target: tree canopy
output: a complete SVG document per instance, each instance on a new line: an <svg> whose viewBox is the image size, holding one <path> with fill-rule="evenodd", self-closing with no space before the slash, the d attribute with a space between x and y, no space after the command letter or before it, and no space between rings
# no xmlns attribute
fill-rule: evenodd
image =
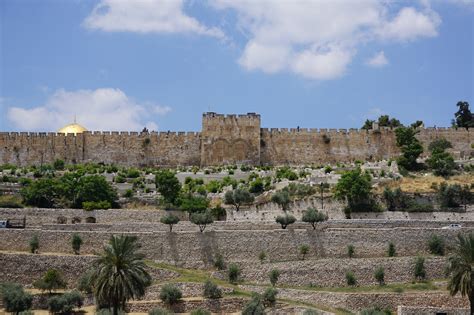
<svg viewBox="0 0 474 315"><path fill-rule="evenodd" d="M465 101L459 101L456 106L458 107L458 111L454 114L455 116L455 120L454 118L453 123L456 127L469 129L474 127L474 114L470 111L469 107L469 103Z"/></svg>
<svg viewBox="0 0 474 315"><path fill-rule="evenodd" d="M158 191L166 201L173 204L179 195L181 189L181 185L179 181L173 172L169 170L162 170L156 173L155 180L156 187Z"/></svg>
<svg viewBox="0 0 474 315"><path fill-rule="evenodd" d="M235 207L236 211L240 210L241 205L248 204L252 203L254 201L254 197L248 190L238 188L231 191L227 191L224 196L224 200L225 204L232 205Z"/></svg>

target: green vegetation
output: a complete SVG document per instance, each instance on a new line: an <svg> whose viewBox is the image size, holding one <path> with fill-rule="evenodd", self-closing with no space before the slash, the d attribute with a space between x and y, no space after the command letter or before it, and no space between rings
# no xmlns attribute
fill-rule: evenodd
<svg viewBox="0 0 474 315"><path fill-rule="evenodd" d="M48 291L50 295L53 291L66 288L67 284L66 280L64 279L63 274L59 271L55 269L49 269L42 277L34 282L33 285L36 288L43 291Z"/></svg>
<svg viewBox="0 0 474 315"><path fill-rule="evenodd" d="M380 285L385 285L385 275L384 268L382 266L378 266L380 267L377 267L374 273L374 277L375 279L379 284Z"/></svg>
<svg viewBox="0 0 474 315"><path fill-rule="evenodd" d="M462 186L458 184L454 184L450 185L443 181L439 186L435 187L437 191L437 199L439 203L442 208L455 208L464 205L464 210L466 210L468 204L472 203L474 196L472 192L470 191L470 187L467 185Z"/></svg>
<svg viewBox="0 0 474 315"><path fill-rule="evenodd" d="M307 244L304 244L299 247L299 252L301 256L301 259L304 260L309 251L310 248L309 247Z"/></svg>
<svg viewBox="0 0 474 315"><path fill-rule="evenodd" d="M440 138L430 143L429 148L431 152L431 156L426 161L427 165L431 168L436 176L440 176L447 177L453 174L453 172L456 166L454 160L453 156L444 150L452 147L452 144L444 138Z"/></svg>
<svg viewBox="0 0 474 315"><path fill-rule="evenodd" d="M48 310L53 314L70 314L73 310L73 309L82 307L84 301L84 297L77 291L73 291L71 292L67 292L61 295L53 296L48 299Z"/></svg>
<svg viewBox="0 0 474 315"><path fill-rule="evenodd" d="M349 258L353 258L355 254L355 247L351 244L350 243L347 247L347 254Z"/></svg>
<svg viewBox="0 0 474 315"><path fill-rule="evenodd" d="M275 305L276 301L276 297L278 293L278 290L273 287L269 287L271 288L267 288L262 295L262 297L263 303L265 307L270 307Z"/></svg>
<svg viewBox="0 0 474 315"><path fill-rule="evenodd" d="M381 308L377 307L372 307L370 308L361 310L360 313L360 315L391 315L392 313L389 309L383 310Z"/></svg>
<svg viewBox="0 0 474 315"><path fill-rule="evenodd" d="M83 241L79 234L75 233L74 233L71 238L71 245L73 250L76 255L79 255L80 251L80 248L83 242Z"/></svg>
<svg viewBox="0 0 474 315"><path fill-rule="evenodd" d="M423 147L420 142L415 136L418 131L411 127L399 127L395 130L397 146L400 147L402 154L397 161L399 166L400 166L407 170L416 170L420 168L419 164L417 163L417 159L423 151Z"/></svg>
<svg viewBox="0 0 474 315"><path fill-rule="evenodd" d="M414 275L417 280L424 280L426 277L426 272L424 264L425 260L425 258L420 256L418 256L415 261L414 271Z"/></svg>
<svg viewBox="0 0 474 315"><path fill-rule="evenodd" d="M355 275L352 271L347 271L345 275L346 279L346 281L347 285L351 286L355 286L357 283Z"/></svg>
<svg viewBox="0 0 474 315"><path fill-rule="evenodd" d="M381 127L387 127L394 128L402 126L401 122L397 119L396 118L392 118L390 119L389 115L382 115L378 118L377 122L380 128ZM367 119L361 129L370 130L373 128L373 123L376 121Z"/></svg>
<svg viewBox="0 0 474 315"><path fill-rule="evenodd" d="M177 224L180 221L178 217L172 214L169 214L169 213L164 216L160 218L160 222L169 226L169 231L172 232L173 225Z"/></svg>
<svg viewBox="0 0 474 315"><path fill-rule="evenodd" d="M244 307L242 311L242 315L264 315L265 305L264 307L262 296L258 294L253 294L252 298Z"/></svg>
<svg viewBox="0 0 474 315"><path fill-rule="evenodd" d="M254 201L254 197L246 190L237 188L231 191L227 191L225 194L224 199L225 204L232 205L235 207L236 211L239 211L241 206L243 205L252 203Z"/></svg>
<svg viewBox="0 0 474 315"><path fill-rule="evenodd" d="M168 310L161 308L155 308L148 312L148 315L170 315L173 314L168 311Z"/></svg>
<svg viewBox="0 0 474 315"><path fill-rule="evenodd" d="M290 225L297 221L296 220L296 218L292 215L286 214L283 216L277 216L276 218L276 222L280 224L282 228L282 229L286 229L288 225Z"/></svg>
<svg viewBox="0 0 474 315"><path fill-rule="evenodd" d="M174 172L167 170L161 170L156 173L155 182L157 190L161 195L165 201L169 203L174 204L179 195L181 189L181 185L176 177Z"/></svg>
<svg viewBox="0 0 474 315"><path fill-rule="evenodd" d="M289 192L285 190L281 190L274 193L271 198L271 201L277 203L284 211L288 210L289 205L291 201Z"/></svg>
<svg viewBox="0 0 474 315"><path fill-rule="evenodd" d="M319 222L323 222L328 220L328 216L324 213L320 212L314 208L310 207L303 213L302 220L303 222L310 223L314 230L315 228L316 230L316 224Z"/></svg>
<svg viewBox="0 0 474 315"><path fill-rule="evenodd" d="M136 299L144 296L146 288L151 284L151 277L148 273L144 261L144 255L138 251L139 245L135 236L122 235L118 236L112 236L97 260L94 267L94 273L92 277L95 297L98 304L113 308L113 314L116 315L125 303L131 299Z"/></svg>
<svg viewBox="0 0 474 315"><path fill-rule="evenodd" d="M37 234L34 234L32 238L30 239L29 244L30 252L34 254L38 252L39 246L39 239Z"/></svg>
<svg viewBox="0 0 474 315"><path fill-rule="evenodd" d="M463 297L468 297L470 304L470 313L474 314L474 299L473 276L472 266L474 265L474 233L469 234L464 236L460 234L458 236L458 241L452 255L448 259L447 273L449 276L448 289L453 296L460 292Z"/></svg>
<svg viewBox="0 0 474 315"><path fill-rule="evenodd" d="M267 256L265 251L262 250L259 254L258 258L261 264L262 263L263 263Z"/></svg>
<svg viewBox="0 0 474 315"><path fill-rule="evenodd" d="M208 211L204 211L206 212L200 212L191 214L190 219L191 222L199 226L200 233L204 232L205 229L207 225L212 223L214 222L212 214Z"/></svg>
<svg viewBox="0 0 474 315"><path fill-rule="evenodd" d="M211 312L207 311L208 310L200 309L201 308L191 311L190 315L211 315Z"/></svg>
<svg viewBox="0 0 474 315"><path fill-rule="evenodd" d="M392 211L422 212L430 212L434 210L432 203L418 203L415 199L411 197L406 193L405 193L399 188L392 190L390 188L386 187L383 192L382 196L387 208L387 210Z"/></svg>
<svg viewBox="0 0 474 315"><path fill-rule="evenodd" d="M229 265L228 270L228 279L230 283L235 284L239 281L241 274L241 270L239 266L237 264L233 263Z"/></svg>
<svg viewBox="0 0 474 315"><path fill-rule="evenodd" d="M214 259L214 267L219 270L224 270L225 268L225 263L223 258L221 254L216 254L216 255Z"/></svg>
<svg viewBox="0 0 474 315"><path fill-rule="evenodd" d="M21 285L13 283L0 283L0 293L5 311L13 313L17 315L21 312L27 311L31 308L32 302L32 296L28 293L26 293Z"/></svg>
<svg viewBox="0 0 474 315"><path fill-rule="evenodd" d="M269 279L272 286L275 286L277 283L280 275L280 271L277 269L272 269L269 274Z"/></svg>
<svg viewBox="0 0 474 315"><path fill-rule="evenodd" d="M162 286L160 293L160 298L165 304L169 305L173 305L177 303L181 300L182 296L182 293L180 289L176 286L172 284L166 284Z"/></svg>
<svg viewBox="0 0 474 315"><path fill-rule="evenodd" d="M210 299L217 299L222 298L223 294L222 295L222 290L214 283L210 280L207 280L204 285L204 287L203 296Z"/></svg>
<svg viewBox="0 0 474 315"><path fill-rule="evenodd" d="M459 101L456 106L458 107L458 111L453 115L455 115L455 119L453 119L453 124L455 127L468 129L474 127L474 116L471 112L469 108L469 103L465 101Z"/></svg>
<svg viewBox="0 0 474 315"><path fill-rule="evenodd" d="M432 235L429 240L428 243L429 250L432 254L440 256L444 256L445 252L445 242L443 238L437 235Z"/></svg>
<svg viewBox="0 0 474 315"><path fill-rule="evenodd" d="M396 249L394 243L390 242L388 246L388 251L387 249L388 257L395 257L396 255Z"/></svg>

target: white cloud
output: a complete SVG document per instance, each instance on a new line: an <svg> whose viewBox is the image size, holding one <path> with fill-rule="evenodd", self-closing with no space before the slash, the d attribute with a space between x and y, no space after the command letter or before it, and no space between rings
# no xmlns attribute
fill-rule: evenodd
<svg viewBox="0 0 474 315"><path fill-rule="evenodd" d="M183 10L184 0L135 0L131 1L119 0L102 0L95 7L90 15L84 20L83 25L90 29L96 29L108 32L127 32L150 33L192 33L220 38L224 38L224 34L220 29L213 27L210 28L203 25L196 19L187 15Z"/></svg>
<svg viewBox="0 0 474 315"><path fill-rule="evenodd" d="M388 64L389 63L388 60L385 55L384 51L381 51L377 53L367 61L367 65L374 67L382 67Z"/></svg>
<svg viewBox="0 0 474 315"><path fill-rule="evenodd" d="M171 109L170 107L150 104L139 104L128 97L124 92L119 89L107 88L101 88L94 90L86 90L68 91L61 89L54 92L48 99L44 105L32 108L10 107L7 112L7 117L18 129L31 131L40 130L55 131L63 126L72 122L75 116L77 117L77 122L84 126L89 130L122 131L122 130L139 131L145 126L150 130L157 130L158 126L154 121L150 121L150 113L161 115L168 113Z"/></svg>
<svg viewBox="0 0 474 315"><path fill-rule="evenodd" d="M327 1L316 0L296 1L284 1L262 0L258 1L240 0L211 0L211 5L220 10L232 10L237 13L238 27L244 31L248 39L239 61L240 65L249 70L260 70L267 73L273 73L285 71L294 73L310 79L325 80L338 78L346 73L359 46L367 42L390 41L409 41L424 37L435 37L441 20L435 12L425 7L418 10L411 7L403 7L397 12L392 12L393 8L388 1L370 0L349 0Z"/></svg>

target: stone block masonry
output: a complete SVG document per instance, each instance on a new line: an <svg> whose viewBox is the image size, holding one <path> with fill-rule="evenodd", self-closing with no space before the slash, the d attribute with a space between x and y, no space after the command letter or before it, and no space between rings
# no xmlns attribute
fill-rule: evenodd
<svg viewBox="0 0 474 315"><path fill-rule="evenodd" d="M235 164L264 165L277 165L288 164L297 165L339 162L349 162L357 160L376 160L393 158L399 154L399 149L396 145L394 130L386 128L373 130L343 129L317 129L295 128L290 129L262 128L260 115L253 113L242 115L224 115L213 113L204 113L202 119L202 132L153 132L149 133L125 132L86 132L76 135L72 134L24 132L0 132L0 164L10 163L21 166L51 163L58 158L70 163L112 163L125 166L161 166L165 167L186 166L201 166ZM426 152L428 144L438 138L444 137L454 145L451 151L458 157L470 157L473 153L472 145L474 141L472 132L464 129L442 128L427 128L420 130L417 136L423 144Z"/></svg>

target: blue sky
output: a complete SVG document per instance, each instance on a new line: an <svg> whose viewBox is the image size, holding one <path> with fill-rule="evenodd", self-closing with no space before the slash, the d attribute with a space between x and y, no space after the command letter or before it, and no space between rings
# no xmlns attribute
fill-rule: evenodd
<svg viewBox="0 0 474 315"><path fill-rule="evenodd" d="M0 131L55 131L76 116L78 122L93 130L140 130L145 125L154 130L200 131L202 113L209 110L221 113L261 113L263 127L359 128L367 118L388 114L408 124L421 118L427 126L448 126L460 99L473 103L474 0L354 1L302 0L298 1L232 0L185 1L139 0L68 1L54 0L2 0L0 4Z"/></svg>

